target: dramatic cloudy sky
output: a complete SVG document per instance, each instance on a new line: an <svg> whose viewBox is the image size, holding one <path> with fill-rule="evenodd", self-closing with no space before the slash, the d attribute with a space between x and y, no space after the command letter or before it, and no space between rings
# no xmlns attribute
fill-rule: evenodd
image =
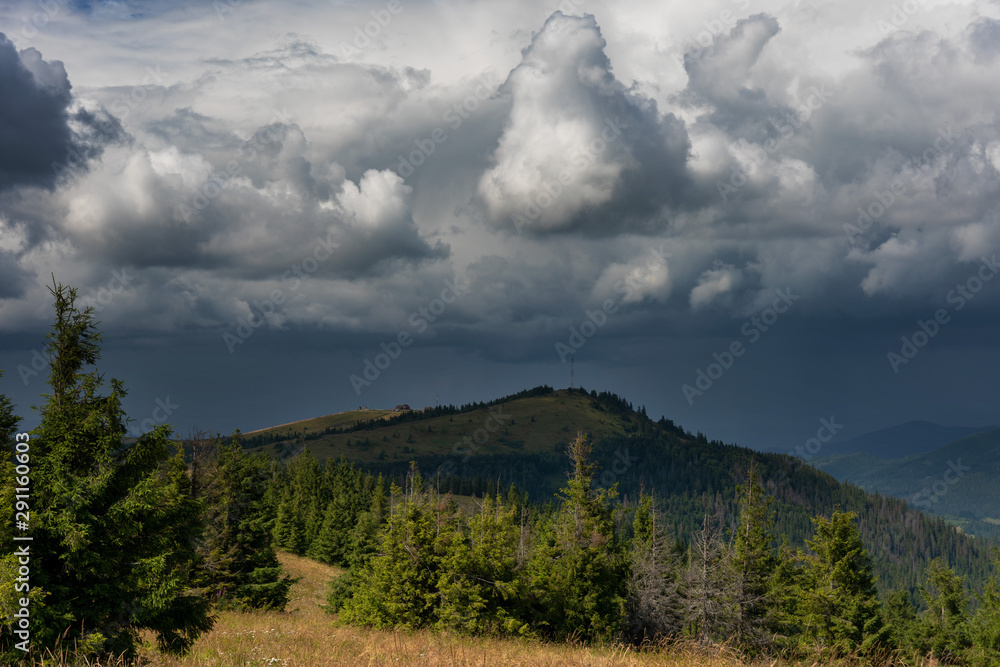
<svg viewBox="0 0 1000 667"><path fill-rule="evenodd" d="M956 425L1000 424L996 385L1000 374L1000 216L1000 1L777 0L493 2L343 1L83 2L7 0L0 5L0 363L0 391L14 398L30 426L44 382L43 337L51 322L50 277L78 288L82 302L96 306L106 336L101 370L126 382L136 429L165 417L181 431L249 429L355 407L483 400L540 384L568 386L572 353L578 385L615 392L708 436L760 447L801 444L832 416L848 436L916 418Z"/></svg>

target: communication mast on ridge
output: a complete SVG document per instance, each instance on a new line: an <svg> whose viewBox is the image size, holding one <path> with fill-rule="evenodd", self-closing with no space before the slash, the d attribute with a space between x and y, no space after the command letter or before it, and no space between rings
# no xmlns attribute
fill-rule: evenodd
<svg viewBox="0 0 1000 667"><path fill-rule="evenodd" d="M575 355L571 357L571 376L570 389L574 389L574 369Z"/></svg>

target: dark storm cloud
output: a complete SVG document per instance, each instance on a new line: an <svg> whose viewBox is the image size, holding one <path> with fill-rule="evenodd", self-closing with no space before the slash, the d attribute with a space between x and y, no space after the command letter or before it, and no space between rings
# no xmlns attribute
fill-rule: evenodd
<svg viewBox="0 0 1000 667"><path fill-rule="evenodd" d="M23 296L27 287L32 281L34 277L18 265L16 253L0 250L0 299L8 299L19 298Z"/></svg>
<svg viewBox="0 0 1000 667"><path fill-rule="evenodd" d="M56 165L63 163L70 152L83 152L85 157L90 154L87 148L77 144L69 125L70 83L62 63L58 61L46 62L37 50L29 48L19 52L4 34L0 32L0 191L19 185L33 185L49 188L53 186L57 175Z"/></svg>

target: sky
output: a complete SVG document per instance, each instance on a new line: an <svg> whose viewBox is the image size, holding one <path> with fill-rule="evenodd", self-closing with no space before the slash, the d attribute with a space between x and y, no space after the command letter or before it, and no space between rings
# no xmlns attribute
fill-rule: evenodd
<svg viewBox="0 0 1000 667"><path fill-rule="evenodd" d="M1000 172L1000 1L710 0L706 2L459 0L87 2L2 0L0 4L0 306L0 387L32 427L46 386L44 343L54 313L48 287L54 280L77 288L80 305L94 307L104 338L99 371L124 381L135 434L168 422L179 432L249 430L349 409L487 400L542 384L576 386L615 393L708 437L760 448L793 448L820 434L847 437L916 419L952 426L999 425L997 381L1000 371Z"/></svg>

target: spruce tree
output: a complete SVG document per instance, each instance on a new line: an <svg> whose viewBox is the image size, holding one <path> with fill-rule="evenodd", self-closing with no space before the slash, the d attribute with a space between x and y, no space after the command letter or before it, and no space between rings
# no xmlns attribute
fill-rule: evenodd
<svg viewBox="0 0 1000 667"><path fill-rule="evenodd" d="M888 642L888 629L884 627L876 594L875 580L870 557L865 549L855 524L855 514L835 511L829 519L818 517L812 519L817 530L814 539L806 542L815 554L807 559L805 589L802 608L807 634L816 641L826 654L841 655L852 653L869 654L884 648Z"/></svg>
<svg viewBox="0 0 1000 667"><path fill-rule="evenodd" d="M98 362L101 338L90 310L76 309L76 290L56 283L50 289L55 304L55 323L47 339L50 392L40 410L41 421L31 440L33 510L31 515L32 583L48 595L34 618L33 650L42 651L54 645L61 634L63 646L75 642L93 652L134 655L140 629L153 630L161 651L181 652L212 625L208 601L189 590L196 559L192 543L201 529L200 506L189 494L189 485L179 452L171 459L170 428L162 425L126 446L126 417L120 403L126 392L120 380L110 380L110 394L100 395L104 377L89 368Z"/></svg>
<svg viewBox="0 0 1000 667"><path fill-rule="evenodd" d="M204 488L207 526L204 538L197 543L202 560L203 573L199 582L202 592L223 607L246 609L283 609L288 600L288 591L295 580L285 575L277 559L272 542L270 510L266 502L266 492L269 479L269 462L261 455L248 455L240 444L240 435L238 430L228 443L218 444L212 461L203 472L207 482Z"/></svg>
<svg viewBox="0 0 1000 667"><path fill-rule="evenodd" d="M905 655L920 654L926 655L929 650L920 630L920 621L917 615L915 606L908 591L895 591L885 598L883 605L883 617L887 632L889 646L894 650L900 651Z"/></svg>
<svg viewBox="0 0 1000 667"><path fill-rule="evenodd" d="M357 522L352 530L347 548L346 564L353 570L363 567L377 551L379 532L385 524L388 512L387 508L388 502L384 478L380 474L374 483L371 491L368 509L359 515Z"/></svg>
<svg viewBox="0 0 1000 667"><path fill-rule="evenodd" d="M295 497L291 491L287 491L278 508L277 514L272 531L275 546L298 555L304 555L306 548L306 536L304 522L295 502Z"/></svg>
<svg viewBox="0 0 1000 667"><path fill-rule="evenodd" d="M307 551L307 557L329 564L340 563L339 553L342 540L338 534L338 530L335 521L335 503L331 501L324 512L318 533Z"/></svg>
<svg viewBox="0 0 1000 667"><path fill-rule="evenodd" d="M775 566L769 581L769 601L771 609L772 640L778 647L793 651L804 643L803 632L804 603L805 597L806 574L802 566L807 558L801 550L792 550L787 543L787 539L783 539L775 560Z"/></svg>
<svg viewBox="0 0 1000 667"><path fill-rule="evenodd" d="M951 569L944 566L938 557L931 562L927 572L927 584L920 587L927 609L924 618L923 635L928 639L930 652L937 658L949 661L959 660L972 645L969 634L967 614L969 601L964 589L963 581Z"/></svg>
<svg viewBox="0 0 1000 667"><path fill-rule="evenodd" d="M436 545L440 558L440 571L437 587L440 598L437 611L437 627L469 634L529 634L528 624L519 614L519 604L522 593L518 557L520 530L518 523L518 508L486 495L479 510L463 526L456 506L452 503L446 516L447 522L439 532Z"/></svg>
<svg viewBox="0 0 1000 667"><path fill-rule="evenodd" d="M973 664L986 666L1000 664L1000 549L997 549L994 569L994 575L979 597L979 608L974 616L970 621L970 632L974 648L970 653L970 658Z"/></svg>
<svg viewBox="0 0 1000 667"><path fill-rule="evenodd" d="M544 530L528 565L528 582L531 612L540 633L554 639L563 639L572 636L587 640L614 638L625 626L628 575L627 557L616 533L609 501L617 490L593 490L592 485L594 468L590 460L591 446L581 431L570 444L568 451L573 467L569 480L560 492L561 505L551 524Z"/></svg>
<svg viewBox="0 0 1000 667"><path fill-rule="evenodd" d="M772 618L770 594L770 581L776 562L773 550L773 517L770 509L771 501L761 485L756 466L751 465L745 483L737 488L738 499L740 507L740 522L735 536L732 560L734 618L733 623L733 638L737 645L747 650L758 651L766 647L772 630Z"/></svg>
<svg viewBox="0 0 1000 667"><path fill-rule="evenodd" d="M411 629L428 626L434 622L438 598L439 558L435 548L437 532L436 518L430 498L424 489L419 473L414 466L408 476L406 494L394 505L390 499L391 514L380 536L378 552L362 568L351 575L355 582L352 595L346 602L341 612L341 618L347 622L379 628L402 627ZM394 498L400 489L393 484Z"/></svg>

